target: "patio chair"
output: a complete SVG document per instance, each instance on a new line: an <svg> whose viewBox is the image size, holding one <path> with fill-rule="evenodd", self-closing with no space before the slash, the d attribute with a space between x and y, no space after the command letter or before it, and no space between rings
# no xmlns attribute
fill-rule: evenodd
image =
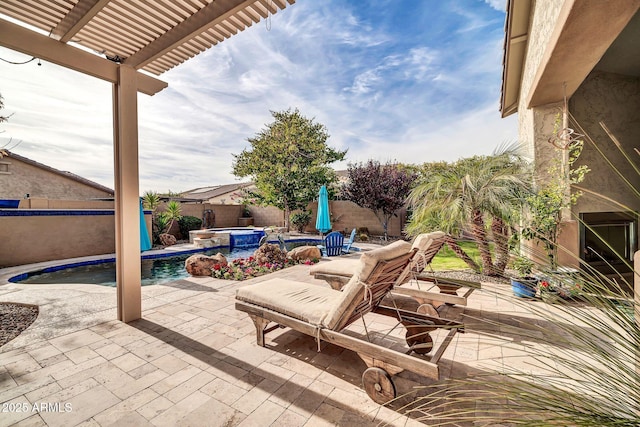
<svg viewBox="0 0 640 427"><path fill-rule="evenodd" d="M285 237L281 234L278 234L277 239L278 237L279 247L282 251L286 251L286 244L284 238Z"/></svg>
<svg viewBox="0 0 640 427"><path fill-rule="evenodd" d="M399 241L390 245L364 253L357 263L351 278L342 291L312 284L284 279L271 279L237 289L235 309L248 313L255 326L258 345L265 347L265 335L281 326L290 328L316 338L319 352L323 340L357 353L368 366L362 377L365 391L377 403L386 403L397 395L390 375L406 370L434 379L439 379L439 368L437 364L456 332L464 330L460 323L383 305L382 300L405 273L417 251L407 242ZM406 342L409 350L403 345L402 352L372 342L364 316L371 312L393 317L407 329ZM448 334L434 355L430 357L423 356L433 349L433 340L428 333L440 328L449 329ZM345 333L345 329L357 319L362 319L365 324L366 336L352 329ZM276 326L268 327L271 322L275 322Z"/></svg>
<svg viewBox="0 0 640 427"><path fill-rule="evenodd" d="M338 231L333 231L325 236L324 241L322 245L317 245L320 250L328 257L341 255L344 241L344 236Z"/></svg>
<svg viewBox="0 0 640 427"><path fill-rule="evenodd" d="M351 248L355 240L356 233L356 229L354 227L351 232L349 239L342 247L342 254L346 254L350 253Z"/></svg>
<svg viewBox="0 0 640 427"><path fill-rule="evenodd" d="M447 279L436 276L432 273L423 271L430 263L445 243L446 233L439 231L418 235L411 246L418 251L413 259L411 265L394 289L394 293L412 297L421 304L418 310L431 315L438 315L436 310L444 304L456 304L466 306L468 297L473 290L481 287L480 283L460 280ZM334 289L339 290L350 280L358 260L352 259L341 259L317 264L311 268L310 273L314 278L324 280ZM462 286L469 289L460 297L457 292ZM430 290L435 287L439 288L439 292ZM398 287L406 284L407 286Z"/></svg>

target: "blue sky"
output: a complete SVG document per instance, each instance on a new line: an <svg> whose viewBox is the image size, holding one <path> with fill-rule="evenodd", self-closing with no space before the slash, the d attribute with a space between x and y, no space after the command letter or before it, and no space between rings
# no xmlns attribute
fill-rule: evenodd
<svg viewBox="0 0 640 427"><path fill-rule="evenodd" d="M327 126L330 146L348 150L346 161L333 166L345 170L348 164L371 159L419 164L432 161L452 160L477 154L490 154L498 145L517 139L516 118L500 119L499 105L505 0L357 0L299 0L271 18L270 25L262 21L159 77L170 85L156 96L139 95L139 147L140 191L182 191L197 187L237 182L231 171L232 157L248 146L247 140L272 121L271 112L297 107L302 114ZM0 93L4 96L5 114L14 113L9 122L1 125L0 146L7 144L17 153L56 168L69 171L113 188L113 165L111 85L45 62L39 67L35 61L21 66L0 62ZM21 54L0 48L0 58L14 61L30 59Z"/></svg>

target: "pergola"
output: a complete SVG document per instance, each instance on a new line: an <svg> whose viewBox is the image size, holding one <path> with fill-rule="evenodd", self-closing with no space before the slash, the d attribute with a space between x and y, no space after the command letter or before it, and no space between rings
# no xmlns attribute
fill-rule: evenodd
<svg viewBox="0 0 640 427"><path fill-rule="evenodd" d="M1 0L0 5L0 45L113 83L113 105L116 253L118 319L127 322L141 318L141 265L140 250L137 91L151 96L167 87L166 83L152 76L161 74L295 2L294 0L10 0ZM24 23L19 25L10 21Z"/></svg>

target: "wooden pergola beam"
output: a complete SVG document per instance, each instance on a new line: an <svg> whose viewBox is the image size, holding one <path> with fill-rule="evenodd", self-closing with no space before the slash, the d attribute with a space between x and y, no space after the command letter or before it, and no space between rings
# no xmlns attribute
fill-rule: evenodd
<svg viewBox="0 0 640 427"><path fill-rule="evenodd" d="M118 70L119 64L41 34L0 18L0 45L12 50L36 57L49 62L116 84L119 80ZM136 72L137 91L149 95L154 95L168 86L166 82L142 73Z"/></svg>
<svg viewBox="0 0 640 427"><path fill-rule="evenodd" d="M226 19L250 5L254 4L256 0L216 0L203 8L134 54L124 60L123 63L138 69L142 68L173 49L216 25L221 23Z"/></svg>
<svg viewBox="0 0 640 427"><path fill-rule="evenodd" d="M78 2L71 10L58 24L51 32L52 36L65 43L69 41L96 15L111 1L109 0L79 0Z"/></svg>

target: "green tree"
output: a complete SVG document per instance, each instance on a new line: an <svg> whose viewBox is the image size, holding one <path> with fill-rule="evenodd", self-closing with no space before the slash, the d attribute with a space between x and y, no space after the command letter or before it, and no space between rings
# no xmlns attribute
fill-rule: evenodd
<svg viewBox="0 0 640 427"><path fill-rule="evenodd" d="M531 174L523 157L518 154L518 147L514 145L500 148L492 156L476 156L459 160L446 167L440 164L431 171L412 191L409 197L409 202L414 212L406 231L411 235L416 235L422 232L439 229L453 235L465 229L469 229L478 247L482 264L482 273L489 275L502 275L506 266L509 252L508 242L511 231L511 225L515 225L526 194L530 193ZM495 247L496 261L494 265L487 230L487 221L490 222Z"/></svg>
<svg viewBox="0 0 640 427"><path fill-rule="evenodd" d="M530 195L526 200L529 213L527 224L521 231L522 236L527 239L538 240L543 246L547 255L550 269L554 272L558 266L558 240L563 224L562 211L576 204L583 192L577 191L570 191L570 186L581 183L590 169L585 165L573 167L583 149L583 140L576 140L568 146L567 170L566 175L562 171L561 160L556 157L548 171L549 181L539 187L536 193Z"/></svg>
<svg viewBox="0 0 640 427"><path fill-rule="evenodd" d="M289 110L271 113L275 121L269 124L254 137L248 139L251 147L234 156L233 167L233 174L239 177L251 177L259 191L252 195L258 204L274 206L284 210L285 227L289 230L289 217L293 210L306 208L307 204L316 198L319 188L324 184L330 185L338 180L335 173L328 165L344 159L346 152L333 149L326 144L329 135L324 125L315 122L301 115L297 108L293 111Z"/></svg>

